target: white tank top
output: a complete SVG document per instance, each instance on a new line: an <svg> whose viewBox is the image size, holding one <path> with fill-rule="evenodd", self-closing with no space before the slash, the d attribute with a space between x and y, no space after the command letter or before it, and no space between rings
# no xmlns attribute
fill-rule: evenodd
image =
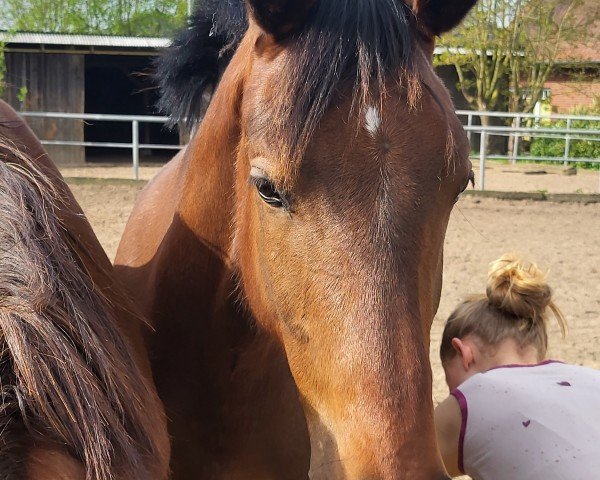
<svg viewBox="0 0 600 480"><path fill-rule="evenodd" d="M459 469L476 480L559 480L600 479L600 371L549 360L538 365L526 366L511 365L495 368L487 372L474 375L452 392L461 407L462 425L459 441Z"/></svg>

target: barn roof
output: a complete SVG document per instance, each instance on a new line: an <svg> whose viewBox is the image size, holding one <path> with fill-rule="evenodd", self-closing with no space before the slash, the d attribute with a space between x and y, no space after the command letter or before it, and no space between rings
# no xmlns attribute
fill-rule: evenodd
<svg viewBox="0 0 600 480"><path fill-rule="evenodd" d="M153 37L138 37L95 35L66 34L46 33L32 33L22 32L16 33L0 32L0 42L6 43L9 49L14 48L24 49L25 48L45 50L56 48L62 49L69 48L76 50L87 49L99 49L98 53L102 53L103 50L155 50L162 49L170 45L171 40L167 38Z"/></svg>

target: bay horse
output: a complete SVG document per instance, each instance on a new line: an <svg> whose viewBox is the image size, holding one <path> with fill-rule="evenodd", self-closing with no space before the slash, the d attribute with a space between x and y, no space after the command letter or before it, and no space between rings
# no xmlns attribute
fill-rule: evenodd
<svg viewBox="0 0 600 480"><path fill-rule="evenodd" d="M88 222L64 180L28 126L5 102L0 101L0 477L6 480L160 480L168 478L169 443L164 412L153 385L141 330L145 325L141 315L116 279L111 265Z"/></svg>
<svg viewBox="0 0 600 480"><path fill-rule="evenodd" d="M187 147L166 166L141 194L126 228L116 258L116 270L156 330L147 338L157 390L166 407L172 441L171 467L174 479L325 479L374 480L446 478L435 443L429 355L429 331L440 297L445 229L453 206L472 174L468 142L448 94L431 67L435 37L457 25L476 0L249 0L200 1L200 9L158 65L164 107L177 121L198 127ZM214 92L206 112L202 110L207 93Z"/></svg>

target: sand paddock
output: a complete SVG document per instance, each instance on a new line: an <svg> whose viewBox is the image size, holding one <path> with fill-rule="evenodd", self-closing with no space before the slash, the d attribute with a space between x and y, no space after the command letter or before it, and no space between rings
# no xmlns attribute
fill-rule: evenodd
<svg viewBox="0 0 600 480"><path fill-rule="evenodd" d="M577 169L577 175L568 176L564 174L565 168L560 164L522 164L514 165L493 161L489 161L486 165L485 183L488 190L505 191L564 193L578 193L593 194L600 193L600 172L591 170ZM114 178L133 179L132 166L125 164L114 165L98 164L79 167L66 167L62 169L64 175L70 177ZM143 164L140 170L140 179L149 180L160 168L160 164ZM481 181L478 166L478 160L474 158L473 161L477 184Z"/></svg>
<svg viewBox="0 0 600 480"><path fill-rule="evenodd" d="M444 285L439 312L432 329L431 355L434 375L434 400L439 401L445 397L446 389L437 354L443 322L454 306L467 294L483 293L488 263L506 251L519 251L549 270L549 280L555 290L557 302L563 309L569 321L570 333L566 340L561 339L557 328L553 325L550 338L551 356L572 362L600 368L600 204L560 204L548 202L514 201L466 197L457 204L452 215L446 240ZM135 199L143 186L109 183L72 185L75 194L92 223L109 256L113 258L124 226Z"/></svg>
<svg viewBox="0 0 600 480"><path fill-rule="evenodd" d="M562 308L569 322L570 334L562 341L557 327L553 324L550 335L550 357L600 369L600 204L557 203L526 201L511 201L486 198L465 197L457 205L451 217L446 239L444 283L440 307L432 328L431 345L431 360L433 372L433 394L435 403L444 399L447 394L443 373L437 354L444 320L456 304L469 293L484 293L487 264L505 252L517 250L549 270L549 281L554 288L558 305ZM114 257L122 231L137 195L142 188L141 184L120 184L109 182L71 185L73 190L110 257ZM587 180L590 189L597 179L597 172L575 177L563 177L559 172L551 176L525 175L521 172L508 173L502 178L500 169L493 171L497 189L514 190L517 184L520 190L536 191L541 177L549 178L562 188L554 189L553 193L573 193L577 190L571 180ZM118 171L111 169L94 170L106 178L118 176L129 178L130 170L122 168ZM148 178L157 170L153 168L143 170L143 177ZM80 176L90 176L90 170L80 170Z"/></svg>

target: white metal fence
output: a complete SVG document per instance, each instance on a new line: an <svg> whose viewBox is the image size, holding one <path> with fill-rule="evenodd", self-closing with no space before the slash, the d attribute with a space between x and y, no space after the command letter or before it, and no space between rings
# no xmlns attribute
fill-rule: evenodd
<svg viewBox="0 0 600 480"><path fill-rule="evenodd" d="M460 110L456 113L462 121L470 141L478 140L481 147L474 158L479 160L479 188L485 190L486 180L486 162L491 159L509 160L513 162L522 161L542 161L563 163L567 165L572 162L594 164L600 164L600 158L575 158L570 155L572 142L581 140L595 142L600 142L600 116L554 115L549 116L529 114L498 112L483 112ZM49 145L118 148L130 149L132 153L133 179L139 179L140 149L180 150L182 145L154 144L140 143L139 128L141 123L152 123L167 124L168 117L92 114L78 114L51 112L22 112L23 116L31 118L62 119L80 120L86 122L121 122L130 124L132 133L131 142L123 143L56 140L42 140L42 144ZM543 156L533 156L521 150L522 143L537 138L548 138L564 140L565 144L562 157ZM511 152L490 154L486 149L489 137L511 137L513 142L508 142ZM598 123L597 128L573 128L573 123L583 121L590 125ZM481 117L493 119L493 125L481 126ZM565 123L565 127L556 127L557 122Z"/></svg>
<svg viewBox="0 0 600 480"><path fill-rule="evenodd" d="M21 115L27 118L62 119L80 120L86 122L95 121L129 123L131 126L132 135L131 142L123 143L56 140L49 140L41 139L42 145L73 146L115 148L131 149L132 155L133 178L139 180L140 154L140 149L180 150L183 145L163 144L150 144L140 143L139 131L140 124L147 123L167 124L169 117L153 116L110 115L104 114L77 114L53 112L21 112Z"/></svg>
<svg viewBox="0 0 600 480"><path fill-rule="evenodd" d="M465 110L460 110L456 113L462 121L470 141L473 141L476 135L479 141L479 152L474 157L479 160L479 188L485 191L486 181L486 163L488 159L505 160L515 163L519 161L532 162L538 161L563 163L566 167L571 163L600 164L600 158L578 157L571 156L571 147L574 141L600 142L600 116L574 115L542 115L519 113L471 111ZM562 156L537 156L521 150L522 140L530 141L539 138L559 139L565 142ZM513 142L507 142L507 153L491 153L487 151L488 140L494 136L511 138ZM482 117L487 117L489 123L495 124L483 126L475 124L476 119L481 122ZM595 128L573 128L575 122L584 123ZM598 190L600 193L600 171L599 178ZM557 126L558 123L564 123L564 126Z"/></svg>

